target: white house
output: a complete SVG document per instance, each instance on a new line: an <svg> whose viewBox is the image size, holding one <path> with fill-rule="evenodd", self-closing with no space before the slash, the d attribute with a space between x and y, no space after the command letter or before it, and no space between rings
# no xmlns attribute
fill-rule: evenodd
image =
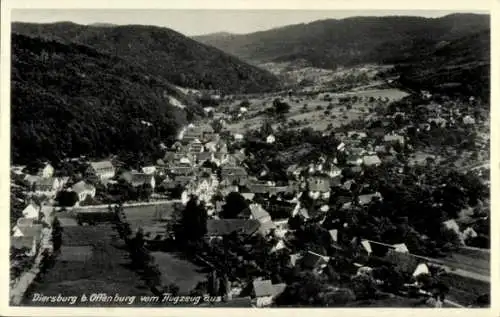
<svg viewBox="0 0 500 317"><path fill-rule="evenodd" d="M114 177L115 175L116 170L111 161L101 161L97 162L91 162L89 167L87 170L87 174L95 175L101 179L108 179Z"/></svg>
<svg viewBox="0 0 500 317"><path fill-rule="evenodd" d="M430 272L428 266L424 263L420 263L415 270L412 275L414 277L418 277L419 275L426 274L430 274Z"/></svg>
<svg viewBox="0 0 500 317"><path fill-rule="evenodd" d="M234 134L233 136L235 140L235 141L239 141L243 140L244 136L242 134L238 133Z"/></svg>
<svg viewBox="0 0 500 317"><path fill-rule="evenodd" d="M266 142L266 143L271 144L273 144L274 143L276 139L275 139L274 135L269 135L268 137L267 135Z"/></svg>
<svg viewBox="0 0 500 317"><path fill-rule="evenodd" d="M39 176L43 178L50 178L52 177L54 173L54 169L52 165L48 163L47 163L39 170L38 175Z"/></svg>
<svg viewBox="0 0 500 317"><path fill-rule="evenodd" d="M459 226L455 220L453 218L442 223L443 225L446 229L454 231L455 233L460 234L460 230Z"/></svg>
<svg viewBox="0 0 500 317"><path fill-rule="evenodd" d="M96 192L96 188L92 185L87 183L84 181L80 181L71 187L72 191L76 193L80 202L86 199L87 197L91 197L91 198L95 197Z"/></svg>
<svg viewBox="0 0 500 317"><path fill-rule="evenodd" d="M361 245L365 252L369 255L372 253L372 250L370 242L366 240L362 240L361 243Z"/></svg>
<svg viewBox="0 0 500 317"><path fill-rule="evenodd" d="M263 307L270 306L272 303L274 298L284 291L286 284L272 284L271 280L263 280L259 279L253 281L252 286L253 284L253 294L256 300L256 307Z"/></svg>
<svg viewBox="0 0 500 317"><path fill-rule="evenodd" d="M154 174L156 171L156 167L154 166L144 166L146 167L142 167L142 169L141 169L143 173L148 174Z"/></svg>
<svg viewBox="0 0 500 317"><path fill-rule="evenodd" d="M404 243L400 243L402 244L395 244L393 245L394 249L394 251L402 253L409 253L409 251L407 247Z"/></svg>
<svg viewBox="0 0 500 317"><path fill-rule="evenodd" d="M39 213L39 208L36 207L31 204L29 204L22 212L24 218L31 219L39 219L40 214Z"/></svg>
<svg viewBox="0 0 500 317"><path fill-rule="evenodd" d="M463 119L463 123L468 125L472 125L475 124L475 119L470 116L471 115L466 115Z"/></svg>

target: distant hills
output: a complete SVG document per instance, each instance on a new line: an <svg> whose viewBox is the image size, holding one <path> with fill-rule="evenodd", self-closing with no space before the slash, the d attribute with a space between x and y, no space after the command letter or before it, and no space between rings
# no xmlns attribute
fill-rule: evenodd
<svg viewBox="0 0 500 317"><path fill-rule="evenodd" d="M302 24L292 25L243 35L233 34L198 36L193 38L201 42L218 48L228 53L253 63L306 61L310 66L322 68L332 68L370 63L381 64L396 64L405 84L410 84L415 87L421 84L431 88L436 84L455 82L459 86L475 86L470 90L482 89L484 95L489 88L490 16L477 14L453 14L438 18L429 18L409 16L356 17L339 20L331 19Z"/></svg>
<svg viewBox="0 0 500 317"><path fill-rule="evenodd" d="M95 24L90 26L64 22L60 23L44 24L12 23L12 33L59 41L66 44L75 43L91 47L100 52L118 56L133 65L139 66L152 75L159 76L179 86L201 89L210 89L233 93L242 92L257 92L273 90L279 86L278 78L268 72L248 64L215 48L202 44L168 28L138 25L131 25L119 26Z"/></svg>
<svg viewBox="0 0 500 317"><path fill-rule="evenodd" d="M338 20L334 19L321 20L305 24L292 25L259 32L241 35L215 34L193 37L198 41L218 48L224 51L249 61L267 62L272 61L291 61L299 59L308 61L312 66L328 68L343 65L375 62L373 63L386 62L408 56L444 41L452 41L468 35L490 29L489 15L463 14L454 14L439 18L430 18L406 16L368 17L355 17Z"/></svg>
<svg viewBox="0 0 500 317"><path fill-rule="evenodd" d="M12 40L11 95L11 145L13 162L21 164L31 163L40 160L55 160L82 155L101 157L122 152L133 153L140 159L142 153L155 153L160 142L167 142L174 139L180 126L184 124L197 112L202 111L185 95L164 79L158 76L154 76L140 67L132 64L119 57L100 52L87 46L70 44L13 34ZM188 106L185 110L170 105L171 97Z"/></svg>

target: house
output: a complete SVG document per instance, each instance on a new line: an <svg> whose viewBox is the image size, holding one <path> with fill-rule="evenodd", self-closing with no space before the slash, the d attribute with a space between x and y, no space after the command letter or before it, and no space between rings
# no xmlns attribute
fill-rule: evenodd
<svg viewBox="0 0 500 317"><path fill-rule="evenodd" d="M447 120L443 118L439 117L434 117L436 118L430 118L426 121L430 124L434 123L437 127L442 127L440 128L446 127L447 123Z"/></svg>
<svg viewBox="0 0 500 317"><path fill-rule="evenodd" d="M203 151L203 152L196 153L195 158L196 162L198 163L202 163L207 161L211 161L213 157L213 155L211 152L207 152Z"/></svg>
<svg viewBox="0 0 500 317"><path fill-rule="evenodd" d="M241 141L245 138L244 137L243 135L239 133L235 133L233 136L235 141Z"/></svg>
<svg viewBox="0 0 500 317"><path fill-rule="evenodd" d="M348 155L346 159L346 161L347 165L360 166L362 163L363 165L363 160L360 156L356 155Z"/></svg>
<svg viewBox="0 0 500 317"><path fill-rule="evenodd" d="M347 133L347 137L349 138L358 139L362 139L367 137L367 134L365 132L359 131L348 131Z"/></svg>
<svg viewBox="0 0 500 317"><path fill-rule="evenodd" d="M300 253L296 253L294 254L290 254L289 257L289 265L290 267L294 267L298 264L296 263L300 263L301 258L302 260L302 255Z"/></svg>
<svg viewBox="0 0 500 317"><path fill-rule="evenodd" d="M329 234L331 241L333 247L337 249L341 249L340 244L339 246L339 241L338 230L336 229L331 229L333 230L329 230Z"/></svg>
<svg viewBox="0 0 500 317"><path fill-rule="evenodd" d="M111 161L100 161L98 162L91 162L90 165L87 170L87 175L94 175L100 178L101 179L108 179L114 177L115 175L116 170Z"/></svg>
<svg viewBox="0 0 500 317"><path fill-rule="evenodd" d="M124 172L120 177L134 187L137 187L149 184L154 191L156 184L156 183L154 175L144 173L134 172Z"/></svg>
<svg viewBox="0 0 500 317"><path fill-rule="evenodd" d="M29 219L39 219L40 215L40 208L36 207L32 204L29 204L22 212L24 218Z"/></svg>
<svg viewBox="0 0 500 317"><path fill-rule="evenodd" d="M308 251L301 260L301 265L303 268L311 270L316 273L321 274L328 264L330 257L321 255L317 253L310 251Z"/></svg>
<svg viewBox="0 0 500 317"><path fill-rule="evenodd" d="M309 178L307 184L309 192L309 196L314 199L317 199L321 197L325 199L328 199L330 195L330 186L331 186L329 177L327 176L321 176L317 175L319 176L313 176Z"/></svg>
<svg viewBox="0 0 500 317"><path fill-rule="evenodd" d="M388 134L384 136L384 142L389 143L394 143L396 142L400 144L404 144L405 142L405 140L404 136L399 135L395 134Z"/></svg>
<svg viewBox="0 0 500 317"><path fill-rule="evenodd" d="M271 230L275 228L275 226L268 212L262 208L262 206L258 204L252 204L249 206L250 212L250 219L255 220L256 220L260 223L259 232L263 235L267 235L270 231Z"/></svg>
<svg viewBox="0 0 500 317"><path fill-rule="evenodd" d="M367 255L371 255L373 251L372 252L371 243L367 240L362 240L361 243L362 251Z"/></svg>
<svg viewBox="0 0 500 317"><path fill-rule="evenodd" d="M471 125L475 124L475 119L469 115L467 115L463 117L463 123L467 125Z"/></svg>
<svg viewBox="0 0 500 317"><path fill-rule="evenodd" d="M260 226L260 222L256 220L238 219L207 219L207 233L206 235L209 240L217 239L230 234L234 232L239 232L246 235L252 235L258 231Z"/></svg>
<svg viewBox="0 0 500 317"><path fill-rule="evenodd" d="M412 276L416 278L417 277L423 274L430 274L430 272L428 266L424 263L420 263L416 268L413 273Z"/></svg>
<svg viewBox="0 0 500 317"><path fill-rule="evenodd" d="M273 253L283 249L286 249L286 246L284 242L280 239L273 247L270 251L270 253Z"/></svg>
<svg viewBox="0 0 500 317"><path fill-rule="evenodd" d="M460 235L460 229L458 224L453 218L442 223L445 228L454 232Z"/></svg>
<svg viewBox="0 0 500 317"><path fill-rule="evenodd" d="M256 307L266 307L271 305L274 299L285 290L287 284L272 284L271 280L255 279L252 284L253 290L253 296L256 300Z"/></svg>
<svg viewBox="0 0 500 317"><path fill-rule="evenodd" d="M266 143L271 144L272 144L276 141L276 137L275 139L274 135L270 134L272 135L267 136L266 141Z"/></svg>
<svg viewBox="0 0 500 317"><path fill-rule="evenodd" d="M194 139L188 146L188 150L189 152L194 154L202 152L204 148L203 145L199 139Z"/></svg>
<svg viewBox="0 0 500 317"><path fill-rule="evenodd" d="M50 163L46 163L38 170L37 175L38 176L42 178L49 178L53 177L54 172L54 168Z"/></svg>
<svg viewBox="0 0 500 317"><path fill-rule="evenodd" d="M21 250L25 249L26 251L25 255L29 257L35 256L37 252L38 243L39 239L37 237L33 236L14 236L12 237L11 238L11 247L15 249Z"/></svg>
<svg viewBox="0 0 500 317"><path fill-rule="evenodd" d="M409 253L409 251L407 247L404 243L400 243L402 244L394 244L393 247L395 252L405 253Z"/></svg>
<svg viewBox="0 0 500 317"><path fill-rule="evenodd" d="M42 178L33 184L33 190L37 195L41 195L54 196L61 188L60 183L58 178L55 178L51 177L49 178Z"/></svg>
<svg viewBox="0 0 500 317"><path fill-rule="evenodd" d="M362 164L366 166L377 166L381 164L382 163L380 159L377 155L366 155L368 156L364 156L362 160Z"/></svg>
<svg viewBox="0 0 500 317"><path fill-rule="evenodd" d="M358 203L361 205L366 205L370 203L375 199L382 199L382 195L378 192L374 193L368 194L358 196Z"/></svg>
<svg viewBox="0 0 500 317"><path fill-rule="evenodd" d="M476 238L478 235L476 231L471 227L467 227L462 233L463 240L466 240L470 238Z"/></svg>
<svg viewBox="0 0 500 317"><path fill-rule="evenodd" d="M187 176L191 175L195 172L195 168L189 165L183 164L179 164L177 165L172 167L167 171L171 172L169 173L175 176Z"/></svg>
<svg viewBox="0 0 500 317"><path fill-rule="evenodd" d="M288 219L278 219L280 220L275 220L273 221L275 229L275 236L279 238L284 238L287 233L288 233Z"/></svg>
<svg viewBox="0 0 500 317"><path fill-rule="evenodd" d="M221 180L226 182L230 184L234 184L235 183L241 186L245 185L247 183L248 179L248 175L246 170L242 167L232 167L226 166L228 167L223 167L221 170Z"/></svg>
<svg viewBox="0 0 500 317"><path fill-rule="evenodd" d="M148 174L150 175L155 173L156 171L156 167L154 166L144 166L146 167L142 167L141 170L143 173Z"/></svg>
<svg viewBox="0 0 500 317"><path fill-rule="evenodd" d="M41 236L43 228L42 224L34 223L35 222L27 223L21 223L17 222L19 223L13 228L13 234L11 238L11 243L16 245L12 245L20 249L23 248L27 248L31 251L29 253L31 254L33 250L33 243L37 244L41 240ZM36 245L35 247L35 254L36 252Z"/></svg>
<svg viewBox="0 0 500 317"><path fill-rule="evenodd" d="M78 195L78 199L80 202L84 200L88 197L92 197L91 198L95 197L96 192L96 188L92 185L82 180L82 181L78 182L71 187L71 190L77 194Z"/></svg>

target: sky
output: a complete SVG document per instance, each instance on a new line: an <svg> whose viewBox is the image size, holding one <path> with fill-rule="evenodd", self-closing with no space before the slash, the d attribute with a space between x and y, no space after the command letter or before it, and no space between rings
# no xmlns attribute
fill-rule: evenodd
<svg viewBox="0 0 500 317"><path fill-rule="evenodd" d="M372 16L405 15L432 17L440 17L458 11L423 11L412 10L406 11L349 10L220 10L187 10L157 9L153 10L121 9L12 9L11 14L11 20L17 22L48 23L64 21L69 21L80 24L107 23L122 25L130 24L151 25L170 28L189 36L208 34L218 32L227 32L241 34L255 32L292 24L306 23L322 19L340 19L355 16ZM484 12L471 12L475 14Z"/></svg>

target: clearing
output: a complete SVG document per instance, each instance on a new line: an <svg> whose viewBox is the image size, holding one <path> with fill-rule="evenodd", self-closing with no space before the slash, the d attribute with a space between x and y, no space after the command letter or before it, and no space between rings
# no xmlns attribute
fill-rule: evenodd
<svg viewBox="0 0 500 317"><path fill-rule="evenodd" d="M100 225L98 226L75 226L63 228L63 236L64 256L56 258L56 263L41 280L32 284L31 290L27 293L22 305L33 306L67 306L67 303L38 303L32 302L32 294L37 293L50 296L56 296L60 294L64 296L80 296L84 294L88 295L92 293L105 293L113 296L117 294L130 296L151 295L150 291L136 273L128 268L129 261L129 255L124 242L120 239L112 226L108 225ZM87 302L78 304L82 306L101 306L105 305L116 306L116 304L99 302L91 303ZM67 255L78 250L85 251L85 257L80 256L73 259Z"/></svg>
<svg viewBox="0 0 500 317"><path fill-rule="evenodd" d="M163 284L166 285L173 283L179 287L179 294L188 294L191 290L195 288L198 283L206 279L206 273L203 272L203 268L196 265L189 261L182 258L179 254L168 252L153 252L150 254L154 257L155 261L158 265L162 275Z"/></svg>

